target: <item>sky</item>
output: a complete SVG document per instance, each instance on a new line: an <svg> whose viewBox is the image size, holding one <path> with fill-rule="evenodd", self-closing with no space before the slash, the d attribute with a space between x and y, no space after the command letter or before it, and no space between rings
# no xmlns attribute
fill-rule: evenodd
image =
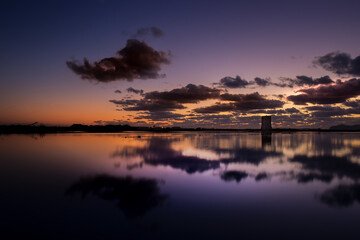
<svg viewBox="0 0 360 240"><path fill-rule="evenodd" d="M272 115L273 127L324 128L340 124L360 124L360 22L358 18L359 1L344 0L340 1L239 1L111 1L107 0L61 1L28 1L6 0L0 2L0 124L30 124L36 122L48 125L94 124L129 124L133 126L162 126L240 128L258 128L262 115Z"/></svg>

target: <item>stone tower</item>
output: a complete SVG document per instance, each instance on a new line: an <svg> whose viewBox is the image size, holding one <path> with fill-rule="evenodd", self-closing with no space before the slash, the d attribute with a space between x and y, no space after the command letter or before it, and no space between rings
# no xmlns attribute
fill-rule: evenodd
<svg viewBox="0 0 360 240"><path fill-rule="evenodd" d="M270 131L272 130L271 121L271 116L262 116L261 119L261 130L264 131Z"/></svg>

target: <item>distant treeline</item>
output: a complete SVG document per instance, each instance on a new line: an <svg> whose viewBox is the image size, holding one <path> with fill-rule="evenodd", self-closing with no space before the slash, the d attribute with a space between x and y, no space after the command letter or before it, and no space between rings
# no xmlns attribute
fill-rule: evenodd
<svg viewBox="0 0 360 240"><path fill-rule="evenodd" d="M178 127L170 127L166 128L156 127L134 127L127 125L92 125L74 124L70 126L56 126L34 125L0 125L0 134L21 133L53 133L76 132L84 132L103 133L110 132L108 133L127 131L177 131L181 130L185 131L206 130L210 130L212 129L196 128L197 129L191 128L186 128L186 129Z"/></svg>
<svg viewBox="0 0 360 240"><path fill-rule="evenodd" d="M258 129L237 129L205 128L192 128L170 127L163 128L161 127L133 127L129 125L92 125L74 124L70 126L56 126L34 125L0 125L0 134L12 134L16 133L23 134L30 134L35 133L39 134L52 133L80 132L97 133L113 133L127 131L143 131L160 132L183 131L237 131L258 132L262 130ZM360 131L360 125L355 125L351 126L345 125L337 125L339 126L334 126L329 129L306 129L280 128L274 129L270 132L285 132L308 131L316 131L320 132L337 131Z"/></svg>

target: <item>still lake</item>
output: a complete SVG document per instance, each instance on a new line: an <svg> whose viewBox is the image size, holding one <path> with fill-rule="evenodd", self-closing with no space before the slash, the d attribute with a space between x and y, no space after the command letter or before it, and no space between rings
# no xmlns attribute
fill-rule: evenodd
<svg viewBox="0 0 360 240"><path fill-rule="evenodd" d="M79 133L39 135L0 135L0 239L7 239L225 239L257 239L261 238L278 239L359 239L360 207L360 133L303 132L266 135L260 133L230 132L180 132L166 133L127 132L112 134L100 134Z"/></svg>

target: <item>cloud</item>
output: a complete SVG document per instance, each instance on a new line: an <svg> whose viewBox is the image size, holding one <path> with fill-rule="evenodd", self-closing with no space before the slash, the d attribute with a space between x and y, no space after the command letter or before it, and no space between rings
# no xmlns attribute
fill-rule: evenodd
<svg viewBox="0 0 360 240"><path fill-rule="evenodd" d="M265 79L257 77L255 77L254 80L256 84L263 87L268 86L272 84L270 81L270 79Z"/></svg>
<svg viewBox="0 0 360 240"><path fill-rule="evenodd" d="M218 98L220 94L221 90L214 88L207 87L203 85L188 84L184 87L174 89L170 91L165 91L161 92L155 91L146 93L144 99L149 100L175 101L179 103L196 103L203 100L214 99Z"/></svg>
<svg viewBox="0 0 360 240"><path fill-rule="evenodd" d="M325 85L330 84L335 82L328 76L324 76L319 78L314 78L303 75L300 75L295 78L296 79L288 78L280 78L280 79L282 83L280 84L276 84L277 86L282 87L288 87L292 88L295 86L301 87L308 86L310 87L320 85Z"/></svg>
<svg viewBox="0 0 360 240"><path fill-rule="evenodd" d="M297 109L293 107L292 108L288 108L284 110L286 111L284 112L292 114L295 113L299 113L301 112Z"/></svg>
<svg viewBox="0 0 360 240"><path fill-rule="evenodd" d="M215 83L224 88L244 88L256 85L262 87L274 86L283 88L287 87L292 88L295 86L301 87L305 86L309 86L324 85L334 83L334 82L329 76L325 76L318 78L314 78L302 75L298 75L295 79L289 78L280 78L281 83L277 83L271 82L271 78L265 78L255 77L253 81L248 81L238 76L234 78L228 76L221 79L219 83Z"/></svg>
<svg viewBox="0 0 360 240"><path fill-rule="evenodd" d="M249 82L248 81L243 79L239 76L236 76L235 78L227 76L221 79L219 84L221 87L230 88L244 88L248 86L249 84Z"/></svg>
<svg viewBox="0 0 360 240"><path fill-rule="evenodd" d="M195 112L200 113L213 113L233 111L242 111L246 112L251 110L262 109L273 109L282 107L284 104L284 102L279 100L266 99L264 95L261 95L257 92L249 94L231 94L227 93L220 95L220 100L225 101L230 101L230 103L217 103L211 106L194 109Z"/></svg>
<svg viewBox="0 0 360 240"><path fill-rule="evenodd" d="M315 86L323 84L324 85L334 83L334 82L329 76L325 76L318 78L314 78L302 75L298 76L296 76L296 79L288 79L290 88L291 87L296 86L302 87L305 86Z"/></svg>
<svg viewBox="0 0 360 240"><path fill-rule="evenodd" d="M360 95L360 79L353 78L347 81L338 81L334 84L312 88L301 89L297 91L303 94L287 96L289 97L287 99L297 105L306 105L307 103L318 104L327 104L340 103L344 102L348 99Z"/></svg>
<svg viewBox="0 0 360 240"><path fill-rule="evenodd" d="M271 86L284 87L288 87L288 84L284 83L273 83L270 78L263 78L255 77L253 81L248 81L244 79L243 80L240 76L236 76L235 78L227 76L227 77L222 78L219 83L215 83L221 87L226 88L245 88L249 86L257 85L261 87Z"/></svg>
<svg viewBox="0 0 360 240"><path fill-rule="evenodd" d="M126 111L143 111L156 112L169 111L177 109L184 109L185 107L180 103L173 101L152 100L148 100L143 99L139 100L109 100L109 102L111 102L117 105Z"/></svg>
<svg viewBox="0 0 360 240"><path fill-rule="evenodd" d="M105 58L97 62L91 63L85 58L83 64L76 61L67 61L66 64L73 72L81 76L82 79L91 80L95 80L99 82L109 82L119 80L133 81L135 79L156 79L166 76L159 73L162 64L170 64L170 54L162 51L157 51L155 50L144 42L141 42L135 39L129 39L127 42L126 47L117 52L117 56L113 57Z"/></svg>
<svg viewBox="0 0 360 240"><path fill-rule="evenodd" d="M143 37L148 36L153 36L151 37L159 38L164 36L164 31L157 27L153 26L154 27L147 27L138 29L136 33L132 36L135 38Z"/></svg>
<svg viewBox="0 0 360 240"><path fill-rule="evenodd" d="M344 105L349 107L356 108L360 109L360 100L355 100L357 101L348 101L343 103Z"/></svg>
<svg viewBox="0 0 360 240"><path fill-rule="evenodd" d="M174 120L185 120L183 119L187 116L186 115L175 113L167 111L153 111L139 115L133 118L136 119L148 119L154 121Z"/></svg>
<svg viewBox="0 0 360 240"><path fill-rule="evenodd" d="M143 98L139 100L111 100L109 101L121 107L126 111L140 111L159 112L170 111L178 109L183 109L186 107L182 104L189 103L197 103L200 101L219 98L221 90L215 88L211 88L201 85L188 84L187 86L181 88L177 88L169 91L161 91L163 92L155 91L149 92L142 94Z"/></svg>
<svg viewBox="0 0 360 240"><path fill-rule="evenodd" d="M115 90L114 93L118 93L120 94L123 93L119 90Z"/></svg>
<svg viewBox="0 0 360 240"><path fill-rule="evenodd" d="M340 116L352 114L360 114L360 108L351 108L345 109L340 107L322 106L311 106L313 107L308 107L305 109L312 111L311 114L312 116L320 118L326 118L334 116Z"/></svg>
<svg viewBox="0 0 360 240"><path fill-rule="evenodd" d="M286 111L281 109L279 110L266 110L260 109L262 110L255 110L248 113L255 114L269 114L273 115L280 114L286 114Z"/></svg>
<svg viewBox="0 0 360 240"><path fill-rule="evenodd" d="M127 90L127 92L132 93L139 94L141 95L145 92L141 89L135 89L131 87L130 86Z"/></svg>
<svg viewBox="0 0 360 240"><path fill-rule="evenodd" d="M360 76L360 56L355 57L357 58L352 59L350 55L346 53L339 52L337 51L338 52L333 52L316 58L313 62L316 65L320 66L326 70L327 70L340 75L347 75Z"/></svg>

